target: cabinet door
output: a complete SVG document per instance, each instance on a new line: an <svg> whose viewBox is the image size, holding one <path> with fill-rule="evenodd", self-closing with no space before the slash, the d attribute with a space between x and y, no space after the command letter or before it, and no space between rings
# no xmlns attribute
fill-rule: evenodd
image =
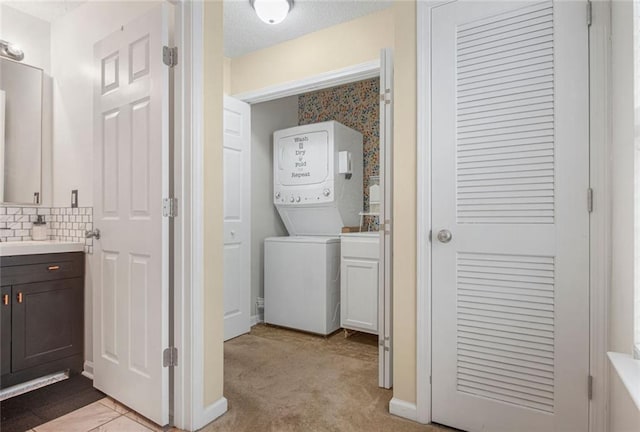
<svg viewBox="0 0 640 432"><path fill-rule="evenodd" d="M347 258L343 258L341 265L341 327L376 334L378 330L378 283L379 275L378 262L374 260L363 260Z"/></svg>
<svg viewBox="0 0 640 432"><path fill-rule="evenodd" d="M61 280L12 286L13 301L12 318L12 373L20 370L73 355L82 352L83 334L83 280L79 278Z"/></svg>
<svg viewBox="0 0 640 432"><path fill-rule="evenodd" d="M11 302L11 286L2 286L0 289L0 337L0 365L1 375L5 375L11 371L11 311L12 307ZM5 304L5 295L7 299L7 304Z"/></svg>

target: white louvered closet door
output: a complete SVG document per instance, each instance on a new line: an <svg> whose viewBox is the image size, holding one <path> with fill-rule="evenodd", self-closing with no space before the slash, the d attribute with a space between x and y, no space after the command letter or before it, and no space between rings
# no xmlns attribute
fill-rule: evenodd
<svg viewBox="0 0 640 432"><path fill-rule="evenodd" d="M588 260L588 52L586 2L465 2L449 3L434 9L432 20L432 116L433 330L432 409L433 421L469 431L513 432L540 431L582 432L588 430L589 297ZM442 242L437 236L444 229L452 233L450 242Z"/></svg>

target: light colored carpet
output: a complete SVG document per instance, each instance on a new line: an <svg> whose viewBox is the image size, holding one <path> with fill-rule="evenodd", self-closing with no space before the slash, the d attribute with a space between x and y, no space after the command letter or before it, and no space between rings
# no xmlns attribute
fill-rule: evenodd
<svg viewBox="0 0 640 432"><path fill-rule="evenodd" d="M230 431L314 432L318 431L355 432L391 431L396 432L442 432L449 430L441 427L420 425L388 414L388 404L393 391L377 388L377 336L357 334L345 339L342 332L326 338L258 324L251 332L225 343L225 396L229 402L229 412L202 430L207 432Z"/></svg>

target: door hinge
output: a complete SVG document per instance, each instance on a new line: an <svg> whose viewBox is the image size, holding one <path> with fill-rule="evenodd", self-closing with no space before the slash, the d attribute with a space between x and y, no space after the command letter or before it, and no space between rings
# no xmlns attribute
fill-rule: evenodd
<svg viewBox="0 0 640 432"><path fill-rule="evenodd" d="M385 88L384 93L380 93L380 102L386 104L386 105L391 104L391 91L390 89L386 89Z"/></svg>
<svg viewBox="0 0 640 432"><path fill-rule="evenodd" d="M428 242L432 242L432 230L429 230L428 237Z"/></svg>
<svg viewBox="0 0 640 432"><path fill-rule="evenodd" d="M170 347L163 350L163 367L177 367L178 365L178 352L176 347Z"/></svg>
<svg viewBox="0 0 640 432"><path fill-rule="evenodd" d="M592 3L593 2L589 1L587 3L587 15L586 17L587 25L589 28L592 24Z"/></svg>
<svg viewBox="0 0 640 432"><path fill-rule="evenodd" d="M172 47L164 46L163 49L163 60L164 64L170 67L173 67L177 65L178 61L178 51L177 47Z"/></svg>
<svg viewBox="0 0 640 432"><path fill-rule="evenodd" d="M588 188L587 193L587 209L589 213L593 212L593 204L594 206L593 199L593 190L592 188Z"/></svg>
<svg viewBox="0 0 640 432"><path fill-rule="evenodd" d="M178 215L178 198L164 198L163 201L163 217L176 218Z"/></svg>
<svg viewBox="0 0 640 432"><path fill-rule="evenodd" d="M391 233L392 226L391 224L391 220L389 219L385 219L384 222L381 222L380 221L378 230L381 231L383 231L385 235Z"/></svg>
<svg viewBox="0 0 640 432"><path fill-rule="evenodd" d="M593 376L589 375L588 378L588 399L591 400L592 400L593 396Z"/></svg>

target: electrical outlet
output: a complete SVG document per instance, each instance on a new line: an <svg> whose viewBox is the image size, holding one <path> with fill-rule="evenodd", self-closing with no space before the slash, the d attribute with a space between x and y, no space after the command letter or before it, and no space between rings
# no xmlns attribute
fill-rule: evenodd
<svg viewBox="0 0 640 432"><path fill-rule="evenodd" d="M256 305L258 309L264 309L264 298L258 297L256 301Z"/></svg>
<svg viewBox="0 0 640 432"><path fill-rule="evenodd" d="M78 206L78 190L72 190L71 193L71 208L77 208Z"/></svg>

